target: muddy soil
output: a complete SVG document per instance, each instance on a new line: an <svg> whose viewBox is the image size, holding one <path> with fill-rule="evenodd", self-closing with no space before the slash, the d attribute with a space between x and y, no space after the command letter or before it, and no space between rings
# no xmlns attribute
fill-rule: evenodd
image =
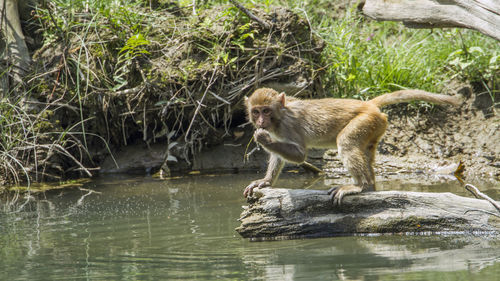
<svg viewBox="0 0 500 281"><path fill-rule="evenodd" d="M385 108L384 112L389 115L389 125L385 134L378 147L376 162L376 175L394 175L398 176L417 175L452 175L461 160L465 166L464 176L466 180L475 180L500 181L500 118L498 114L498 107L487 92L474 93L472 86L455 83L446 90L449 94L458 94L464 96L464 103L458 108L435 106L417 106L413 104L398 104ZM341 163L336 156L336 152L331 150L324 155L327 160L325 168L331 176L345 173Z"/></svg>
<svg viewBox="0 0 500 281"><path fill-rule="evenodd" d="M375 166L377 177L409 180L419 182L444 178L454 179L453 174L461 160L465 166L464 176L466 181L477 181L500 182L500 118L490 96L486 94L474 94L471 86L456 83L449 88L447 94L457 94L463 96L464 102L460 107L431 106L426 104L398 104L383 109L389 115L389 126L378 148ZM225 139L222 144L206 148L196 155L191 163L183 162L171 163L172 171L194 170L229 171L258 170L260 175L265 171L267 155L263 150L253 152L246 162L243 154L254 149L254 144L249 141L254 130L248 125L245 130ZM120 167L115 167L114 162L108 159L101 168L102 173L138 172L140 173L157 171L162 162L162 157L152 157L152 155L162 156L166 143L153 146L129 147L114 155ZM339 183L350 181L350 177L337 155L336 149L329 150L313 150L308 153L308 161L324 169L328 177ZM284 170L305 171L290 163ZM237 138L233 136L244 134Z"/></svg>

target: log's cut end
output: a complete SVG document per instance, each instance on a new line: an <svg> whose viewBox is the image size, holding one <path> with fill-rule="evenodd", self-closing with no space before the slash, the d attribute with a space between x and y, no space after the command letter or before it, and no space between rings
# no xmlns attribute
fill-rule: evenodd
<svg viewBox="0 0 500 281"><path fill-rule="evenodd" d="M308 190L263 188L256 190L253 197L249 198L249 204L242 213L240 219L241 225L235 229L241 236L258 240L275 239L305 238L370 234L463 234L500 235L500 218L497 210L488 201L458 196L450 193L430 193L391 191L369 192L344 197L341 207L334 206L326 192L321 190Z"/></svg>

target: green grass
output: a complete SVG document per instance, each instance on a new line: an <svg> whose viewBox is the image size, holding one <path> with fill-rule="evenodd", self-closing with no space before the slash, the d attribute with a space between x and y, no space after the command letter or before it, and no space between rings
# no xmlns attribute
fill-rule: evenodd
<svg viewBox="0 0 500 281"><path fill-rule="evenodd" d="M326 44L323 54L323 65L318 66L326 71L323 81L326 90L334 96L341 97L368 98L386 92L404 88L416 88L440 93L453 78L482 85L493 97L498 94L500 86L500 43L476 31L463 29L427 29L419 30L406 28L399 22L379 22L367 19L353 6L345 9L336 7L334 1L318 0L289 1L269 0L267 1L238 1L250 8L257 7L273 12L273 5L287 6L308 21L316 35L322 38ZM207 3L217 4L221 2L213 0Z"/></svg>
<svg viewBox="0 0 500 281"><path fill-rule="evenodd" d="M320 10L322 5L326 6L329 1L296 1L291 7L307 15L317 35L325 40L324 61L327 73L324 80L325 88L331 91L333 95L343 97L367 98L374 95L403 88L416 88L430 91L439 92L454 78L475 83L489 84L488 91L498 93L500 84L500 44L495 40L472 30L458 29L431 29L417 30L404 27L401 23L391 22L378 22L367 19L352 7L346 11L344 16L337 19L327 16L318 16L313 12ZM305 2L309 2L306 7Z"/></svg>
<svg viewBox="0 0 500 281"><path fill-rule="evenodd" d="M416 88L439 92L454 78L484 85L494 95L498 92L500 80L500 44L495 40L472 30L458 29L431 29L417 30L404 27L401 23L372 21L363 16L355 7L341 7L331 1L321 0L272 0L260 1L240 0L239 2L249 8L259 8L272 14L276 6L286 6L308 21L314 33L325 41L326 46L323 52L323 64L316 66L327 73L323 78L325 89L335 96L363 98L402 88ZM78 31L82 40L82 50L89 52L94 51L90 44L99 44L84 41L86 36L100 29L101 33L104 26L117 35L116 51L120 51L117 63L119 67L114 72L111 79L102 85L116 90L130 82L125 79L131 70L130 61L136 56L135 49L123 50L134 36L143 36L147 42L159 27L148 16L137 7L151 4L147 1L132 2L120 0L115 1L107 0L77 1L58 0L53 2L59 14L44 13L47 23L56 22L60 23L57 28L50 24L44 28L54 34L63 29L67 36ZM218 0L200 1L184 0L178 2L179 8L195 17L207 8L219 5L230 6L227 1ZM222 38L213 38L208 42L200 44L200 48L205 48L208 55L224 58L225 64L229 61L227 54L216 51L224 48ZM87 4L90 17L83 23L77 15L86 8ZM206 31L203 26L192 25L193 34ZM231 15L226 19L229 26L234 20L234 7ZM76 64L89 63L80 57ZM158 1L159 5L167 5L168 1ZM104 77L110 76L106 72ZM175 36L175 31L170 35Z"/></svg>

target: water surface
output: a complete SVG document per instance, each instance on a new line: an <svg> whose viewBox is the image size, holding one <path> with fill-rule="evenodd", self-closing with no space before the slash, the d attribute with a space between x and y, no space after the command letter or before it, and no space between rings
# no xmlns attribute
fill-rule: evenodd
<svg viewBox="0 0 500 281"><path fill-rule="evenodd" d="M75 189L52 192L38 197L21 208L22 200L10 208L4 201L0 215L0 280L71 280L78 279L101 280L316 280L500 280L500 239L491 237L437 236L426 237L418 236L340 237L303 240L252 242L240 237L234 230L239 224L237 220L246 202L242 196L243 188L256 174L215 176L207 175L191 176L165 181L147 177L108 177L95 179L85 185L85 190ZM416 185L407 181L380 182L380 189L396 189L422 191L452 192L469 196L454 180ZM315 183L310 177L299 175L287 175L277 185L327 189L322 179ZM484 184L478 186L490 196L500 200L499 185ZM88 190L97 191L90 194Z"/></svg>

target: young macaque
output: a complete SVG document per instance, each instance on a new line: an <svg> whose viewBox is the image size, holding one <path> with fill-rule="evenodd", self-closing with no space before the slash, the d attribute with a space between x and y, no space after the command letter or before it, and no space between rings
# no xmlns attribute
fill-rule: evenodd
<svg viewBox="0 0 500 281"><path fill-rule="evenodd" d="M375 190L375 177L373 168L376 146L387 128L387 115L381 112L380 108L387 105L415 100L419 100L439 104L459 105L461 101L456 97L430 93L419 90L402 90L382 95L368 101L363 101L351 99L336 99L332 98L303 100L285 95L269 88L261 88L245 99L249 119L256 129L254 133L254 140L261 145L270 155L267 171L264 178L252 182L244 190L244 197L251 196L254 188L258 188L272 186L277 179L286 161L297 163L303 163L306 158L307 149L311 147L326 148L333 148L337 147L341 160L353 178L353 184L333 188L328 191L335 205L340 205L342 198L347 195L359 193L363 191Z"/></svg>

